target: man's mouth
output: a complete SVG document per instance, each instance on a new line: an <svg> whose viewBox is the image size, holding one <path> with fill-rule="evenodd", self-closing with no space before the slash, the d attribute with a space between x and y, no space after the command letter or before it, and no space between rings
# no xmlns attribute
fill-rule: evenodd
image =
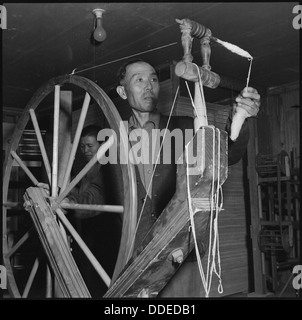
<svg viewBox="0 0 302 320"><path fill-rule="evenodd" d="M145 95L144 100L154 100L154 97L152 96L146 96Z"/></svg>

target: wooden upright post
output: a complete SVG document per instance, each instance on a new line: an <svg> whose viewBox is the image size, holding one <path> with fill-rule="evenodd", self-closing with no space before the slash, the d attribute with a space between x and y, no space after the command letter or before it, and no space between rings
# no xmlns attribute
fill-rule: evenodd
<svg viewBox="0 0 302 320"><path fill-rule="evenodd" d="M261 225L259 211L258 186L258 179L256 169L256 156L258 151L257 148L257 136L256 119L249 119L248 122L250 133L250 137L247 149L248 163L247 167L249 188L250 204L251 224L250 228L252 241L253 264L254 282L254 294L265 294L266 289L263 272L262 259L262 254L259 247L258 243L258 239L259 233L261 229Z"/></svg>
<svg viewBox="0 0 302 320"><path fill-rule="evenodd" d="M72 115L72 91L60 91L60 104L59 127L59 163L58 172L59 170L58 177L58 187L62 187L64 175L66 171L68 161L71 149L71 143Z"/></svg>

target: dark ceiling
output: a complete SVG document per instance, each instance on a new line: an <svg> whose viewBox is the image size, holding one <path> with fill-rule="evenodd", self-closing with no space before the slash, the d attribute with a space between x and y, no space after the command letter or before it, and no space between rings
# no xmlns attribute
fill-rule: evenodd
<svg viewBox="0 0 302 320"><path fill-rule="evenodd" d="M8 108L24 108L36 90L43 84L53 77L70 73L76 68L76 74L96 81L100 87L106 90L114 85L116 72L120 65L127 57L134 56L145 59L157 66L181 60L183 54L179 25L174 19L189 18L211 29L213 35L220 39L237 45L247 51L254 57L251 76L251 83L263 87L274 87L299 81L299 31L293 28L293 7L299 3L294 2L206 3L178 3L153 2L146 3L4 3L7 10L7 29L3 31L3 107ZM248 69L248 61L216 45L212 49L211 63L213 72L246 81ZM103 25L107 32L107 39L99 45L94 45L90 38L94 25L94 17L91 11L96 8L106 9L103 19ZM200 63L200 56L198 43L193 42L194 62Z"/></svg>

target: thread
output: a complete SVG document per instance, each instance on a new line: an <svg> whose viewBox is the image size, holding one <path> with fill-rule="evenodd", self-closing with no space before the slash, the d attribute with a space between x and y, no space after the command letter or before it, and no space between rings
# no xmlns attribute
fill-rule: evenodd
<svg viewBox="0 0 302 320"><path fill-rule="evenodd" d="M250 60L249 68L248 73L246 87L246 92L247 90L247 86L248 88L250 78L251 70L251 69L253 58L248 59Z"/></svg>
<svg viewBox="0 0 302 320"><path fill-rule="evenodd" d="M130 259L131 252L133 251L136 235L141 218L146 204L147 198L147 197L152 186L152 182L155 172L160 156L160 155L163 145L167 131L174 109L180 87L178 86L176 90L172 106L170 111L165 130L161 144L159 149L154 167L151 176L150 182L148 186L146 191L146 195L143 201L143 204L136 223L135 234L131 242L131 246L128 254L127 261Z"/></svg>
<svg viewBox="0 0 302 320"><path fill-rule="evenodd" d="M155 48L144 51L131 55L124 57L111 61L95 66L87 68L82 70L76 71L77 68L73 69L73 70L70 75L78 74L79 73L93 69L103 66L107 65L120 61L133 57L143 54L158 50L163 48L177 44L177 42L173 42L173 43Z"/></svg>

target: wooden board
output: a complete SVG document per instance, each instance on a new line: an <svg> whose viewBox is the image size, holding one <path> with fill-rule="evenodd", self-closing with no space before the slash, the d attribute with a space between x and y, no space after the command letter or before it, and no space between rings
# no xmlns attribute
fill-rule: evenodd
<svg viewBox="0 0 302 320"><path fill-rule="evenodd" d="M29 187L24 196L26 208L30 213L32 219L51 267L55 275L56 281L62 297L69 298L87 298L91 297L89 292L70 251L70 249L61 231L50 206L46 201L45 192L41 189L37 187Z"/></svg>

